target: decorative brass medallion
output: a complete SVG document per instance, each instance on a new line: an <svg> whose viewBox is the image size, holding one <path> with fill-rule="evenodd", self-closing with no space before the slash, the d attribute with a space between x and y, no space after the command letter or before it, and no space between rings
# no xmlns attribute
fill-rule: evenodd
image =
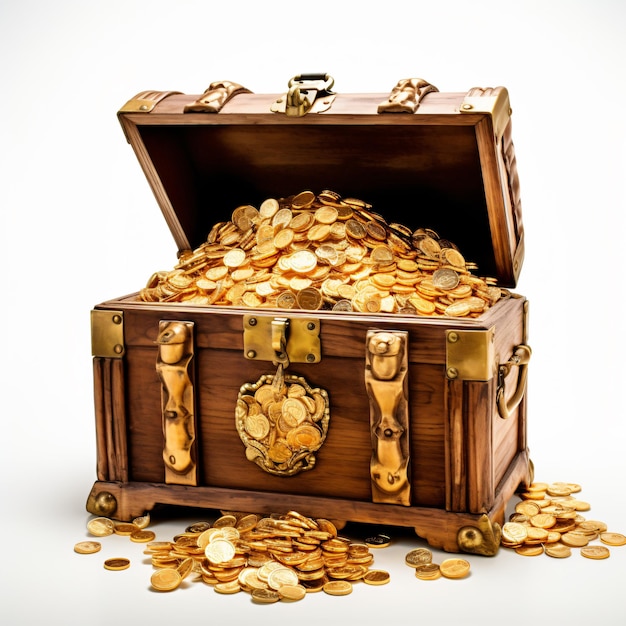
<svg viewBox="0 0 626 626"><path fill-rule="evenodd" d="M316 461L315 454L325 441L329 425L330 417L328 393L323 389L310 387L303 377L292 375L284 375L282 366L279 366L276 375L264 375L255 383L246 383L241 386L235 410L236 426L241 439L245 446L246 457L268 473L280 476L291 476L314 468Z"/></svg>

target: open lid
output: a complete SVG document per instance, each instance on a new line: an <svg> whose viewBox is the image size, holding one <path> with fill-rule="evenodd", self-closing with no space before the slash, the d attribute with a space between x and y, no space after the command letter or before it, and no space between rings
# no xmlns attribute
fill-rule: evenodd
<svg viewBox="0 0 626 626"><path fill-rule="evenodd" d="M118 114L125 133L136 154L180 251L198 248L216 222L230 220L233 209L248 203L258 208L267 197L285 197L308 189L317 194L326 189L365 201L389 222L401 223L412 229L430 228L458 246L464 257L478 265L478 275L497 277L499 286L515 287L522 266L524 247L518 179L511 132L511 111L506 88L474 89L464 93L442 93L421 78L400 80L390 94L338 94L331 92L332 80L326 74L292 78L286 94L254 94L234 82L215 82L201 95L187 95L176 92L142 92L128 102Z"/></svg>

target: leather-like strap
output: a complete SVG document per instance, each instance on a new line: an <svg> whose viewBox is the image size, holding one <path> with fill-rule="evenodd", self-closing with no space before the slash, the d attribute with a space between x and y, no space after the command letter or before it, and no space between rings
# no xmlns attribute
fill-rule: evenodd
<svg viewBox="0 0 626 626"><path fill-rule="evenodd" d="M242 93L251 93L251 91L236 83L229 81L217 81L210 84L201 97L194 102L184 106L184 113L195 112L218 113L229 100L236 95Z"/></svg>
<svg viewBox="0 0 626 626"><path fill-rule="evenodd" d="M378 109L378 113L415 113L423 97L429 93L439 91L436 87L423 79L419 78L400 79L390 94L388 99L379 104Z"/></svg>

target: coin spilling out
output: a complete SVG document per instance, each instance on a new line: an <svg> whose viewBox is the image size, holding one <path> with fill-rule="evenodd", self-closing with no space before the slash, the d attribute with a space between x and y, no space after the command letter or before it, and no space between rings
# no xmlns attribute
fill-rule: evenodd
<svg viewBox="0 0 626 626"><path fill-rule="evenodd" d="M616 532L609 532L606 523L598 520L587 520L581 513L591 509L591 504L573 495L578 493L583 489L579 483L560 482L534 482L518 494L520 498L508 520L502 527L501 545L525 556L538 556L542 554L555 558L569 558L574 550L579 549L581 555L590 559L604 559L610 557L610 552L606 545L615 546L626 545L626 536ZM592 544L598 539L604 545Z"/></svg>
<svg viewBox="0 0 626 626"><path fill-rule="evenodd" d="M336 192L325 190L316 196L312 191L304 191L294 196L264 199L258 209L251 205L236 206L229 221L217 222L211 229L205 242L195 249L183 251L172 270L154 272L138 296L144 302L174 302L205 306L267 307L285 309L321 310L430 316L477 317L506 295L493 278L481 278L475 275L476 264L467 261L455 245L429 228L411 229L400 223L389 223L367 203L355 198L342 198ZM562 486L554 483L553 488L558 493Z"/></svg>

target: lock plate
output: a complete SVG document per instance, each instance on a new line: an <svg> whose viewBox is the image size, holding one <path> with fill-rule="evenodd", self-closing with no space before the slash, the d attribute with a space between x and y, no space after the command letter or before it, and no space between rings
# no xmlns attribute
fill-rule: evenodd
<svg viewBox="0 0 626 626"><path fill-rule="evenodd" d="M312 318L289 318L253 315L244 315L243 320L244 338L244 356L248 359L274 362L283 361L286 356L291 363L319 363L321 358L320 320ZM284 332L284 345L286 349L286 355L279 355L277 348L280 344L276 337L279 332Z"/></svg>

